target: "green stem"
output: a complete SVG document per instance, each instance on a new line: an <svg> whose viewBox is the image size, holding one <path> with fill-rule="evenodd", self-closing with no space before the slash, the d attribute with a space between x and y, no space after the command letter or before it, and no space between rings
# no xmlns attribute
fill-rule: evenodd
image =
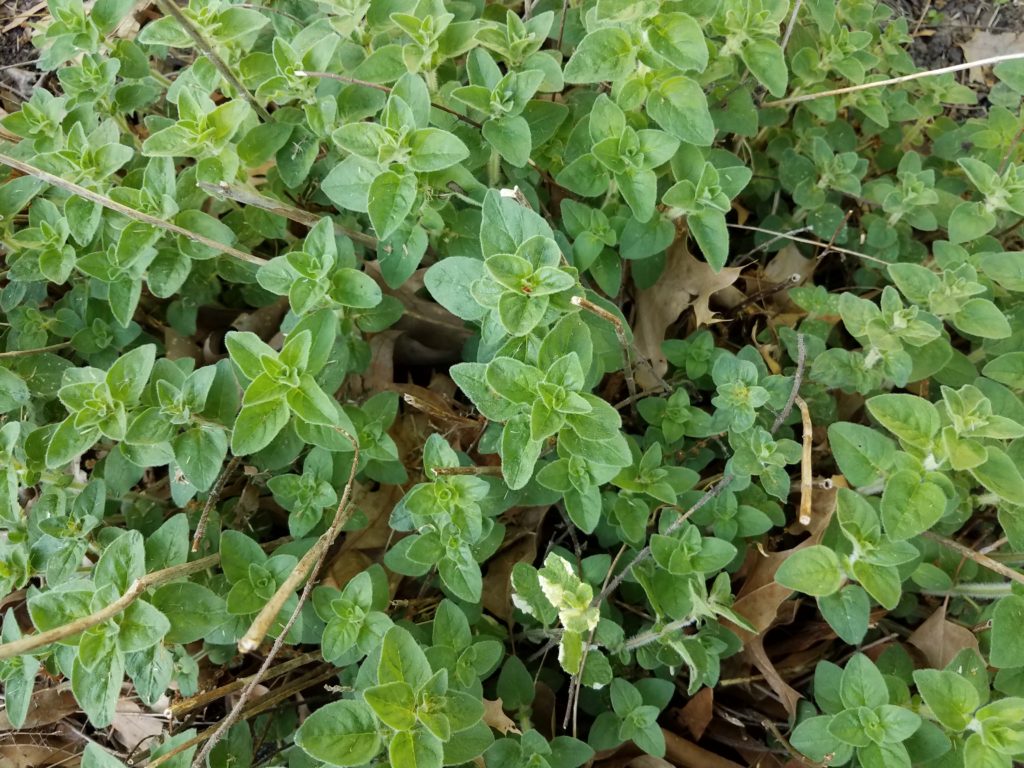
<svg viewBox="0 0 1024 768"><path fill-rule="evenodd" d="M623 644L622 650L627 651L632 651L658 641L665 636L675 633L694 624L697 619L689 618L672 622L666 625L659 630L649 630L638 634L631 638Z"/></svg>
<svg viewBox="0 0 1024 768"><path fill-rule="evenodd" d="M156 4L166 15L174 18L193 40L196 46L240 97L247 101L263 122L271 122L272 118L267 110L257 101L253 95L234 74L223 59L217 54L212 45L198 28L171 0L156 0Z"/></svg>
<svg viewBox="0 0 1024 768"><path fill-rule="evenodd" d="M488 186L497 189L501 176L500 156L496 149L492 148L490 157L488 161Z"/></svg>
<svg viewBox="0 0 1024 768"><path fill-rule="evenodd" d="M999 599L1012 593L1012 584L1008 582L982 582L978 583L961 583L948 590L922 590L923 594L938 596L964 597L983 600Z"/></svg>
<svg viewBox="0 0 1024 768"><path fill-rule="evenodd" d="M613 179L609 182L609 186L605 197L600 207L602 209L608 206L614 198L617 192L617 186L615 180Z"/></svg>
<svg viewBox="0 0 1024 768"><path fill-rule="evenodd" d="M24 350L15 350L4 352L0 352L0 359L20 357L54 351L66 348L72 345L69 341L42 347Z"/></svg>

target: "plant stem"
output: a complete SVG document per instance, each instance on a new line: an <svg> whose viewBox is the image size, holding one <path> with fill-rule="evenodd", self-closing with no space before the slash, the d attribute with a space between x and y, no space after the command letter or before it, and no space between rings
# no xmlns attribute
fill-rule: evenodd
<svg viewBox="0 0 1024 768"><path fill-rule="evenodd" d="M333 543L341 528L348 520L351 515L348 504L354 482L359 460L359 449L357 440L339 427L334 427L351 441L355 452L349 479L343 492L332 524L303 557L255 619L246 634L238 643L239 652L246 653L255 650L260 644L286 602L310 572L312 567ZM282 631L281 638L287 633Z"/></svg>
<svg viewBox="0 0 1024 768"><path fill-rule="evenodd" d="M180 719L182 715L199 708L203 707L240 689L249 682L252 676L237 678L231 682L208 691L202 692L173 704L165 710L165 714L174 719ZM302 666L312 661L323 660L320 651L312 651L276 665L263 676L263 681L270 680Z"/></svg>
<svg viewBox="0 0 1024 768"><path fill-rule="evenodd" d="M225 181L215 184L197 180L197 186L213 196L229 199L244 205L253 206L284 217L288 219L311 227L316 225L322 218L318 215L248 189L232 185ZM369 235L342 227L334 223L335 232L374 249L378 247L377 239Z"/></svg>
<svg viewBox="0 0 1024 768"><path fill-rule="evenodd" d="M789 41L794 30L797 19L803 0L796 0L793 5L792 11L787 24L780 46L784 52L787 47Z"/></svg>
<svg viewBox="0 0 1024 768"><path fill-rule="evenodd" d="M0 359L21 357L26 356L59 350L71 346L71 342L62 342L51 345L27 350L15 350L4 352L0 352Z"/></svg>
<svg viewBox="0 0 1024 768"><path fill-rule="evenodd" d="M1008 582L977 582L975 583L961 583L947 590L922 590L922 594L945 597L965 597L984 600L989 599L997 599L1012 594L1012 585Z"/></svg>
<svg viewBox="0 0 1024 768"><path fill-rule="evenodd" d="M202 33L182 12L171 0L156 0L156 3L165 14L174 18L194 41L197 47L221 75L242 98L249 103L264 122L271 122L272 118L268 111L257 101L253 95L238 79L205 38Z"/></svg>
<svg viewBox="0 0 1024 768"><path fill-rule="evenodd" d="M482 466L437 467L433 471L434 475L442 476L469 475L475 476L484 475L500 475L502 471L501 466L480 465Z"/></svg>
<svg viewBox="0 0 1024 768"><path fill-rule="evenodd" d="M4 153L0 153L0 164L8 166L89 201L132 219L173 233L242 261L259 266L266 264L266 260L234 248L180 226L121 204L105 196L24 162Z"/></svg>
<svg viewBox="0 0 1024 768"><path fill-rule="evenodd" d="M825 247L824 243L807 238L798 237L792 234L780 232L759 227L734 223L726 223L729 228L763 233L792 241L815 246L820 248ZM873 256L837 246L832 245L827 248L835 252L860 258L883 265L888 266L888 262Z"/></svg>
<svg viewBox="0 0 1024 768"><path fill-rule="evenodd" d="M803 333L797 333L797 354L796 369L794 373L794 379L790 394L785 406L775 419L770 430L773 434L778 431L789 416L798 398L806 362L806 345Z"/></svg>
<svg viewBox="0 0 1024 768"><path fill-rule="evenodd" d="M499 184L501 176L501 166L500 162L501 158L497 150L492 147L487 166L488 174L488 186L492 188L497 188Z"/></svg>
<svg viewBox="0 0 1024 768"><path fill-rule="evenodd" d="M626 380L628 395L628 400L631 410L635 409L635 403L637 399L637 389L633 371L633 365L631 349L622 321L614 314L581 296L575 296L571 298L571 303L582 308L612 324L623 351L624 361L624 375Z"/></svg>
<svg viewBox="0 0 1024 768"><path fill-rule="evenodd" d="M805 526L809 526L812 521L813 477L812 452L813 442L813 427L808 406L801 397L797 397L796 402L802 416L802 434L800 499L798 521Z"/></svg>
<svg viewBox="0 0 1024 768"><path fill-rule="evenodd" d="M665 535L670 535L681 526L691 516L719 495L733 481L734 475L726 474L702 495L700 499L666 529ZM599 606L611 593L615 591L631 570L652 555L649 543L638 552L630 562L614 577L609 581L598 596L592 601L592 605Z"/></svg>
<svg viewBox="0 0 1024 768"><path fill-rule="evenodd" d="M240 460L238 456L233 456L218 477L210 492L201 514L194 534L191 548L191 552L198 552L201 543L205 535L209 516L220 495L227 480L236 467Z"/></svg>
<svg viewBox="0 0 1024 768"><path fill-rule="evenodd" d="M664 636L677 632L687 627L692 626L696 621L695 617L672 622L666 625L659 630L649 630L638 634L626 641L622 647L623 651L632 651L657 641Z"/></svg>
<svg viewBox="0 0 1024 768"><path fill-rule="evenodd" d="M317 684L337 675L339 671L331 665L328 669L306 675L293 682L266 694L252 705L239 713L235 720L241 719L245 720L270 709L304 689ZM206 758L221 735L220 726L213 726L147 763L146 768L156 768L176 756L205 741L206 744L197 757L202 759L204 768Z"/></svg>

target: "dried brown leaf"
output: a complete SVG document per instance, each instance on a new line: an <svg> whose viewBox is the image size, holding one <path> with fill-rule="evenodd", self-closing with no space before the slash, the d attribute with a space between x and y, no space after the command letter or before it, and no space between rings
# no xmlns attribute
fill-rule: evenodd
<svg viewBox="0 0 1024 768"><path fill-rule="evenodd" d="M744 653L746 657L761 673L791 717L795 716L798 703L803 696L784 680L765 651L763 645L763 635L759 635L746 642Z"/></svg>
<svg viewBox="0 0 1024 768"><path fill-rule="evenodd" d="M946 619L946 608L944 603L927 619L920 625L908 639L908 642L918 648L924 655L931 666L942 669L963 649L970 648L980 653L978 640L970 630Z"/></svg>
<svg viewBox="0 0 1024 768"><path fill-rule="evenodd" d="M393 388L395 382L394 361L395 344L402 335L402 331L391 329L373 335L369 341L371 362L369 369L362 377L362 387L365 392L373 394L384 390Z"/></svg>
<svg viewBox="0 0 1024 768"><path fill-rule="evenodd" d="M129 750L135 750L143 741L160 736L164 730L165 722L153 713L145 710L134 701L123 697L117 704L115 716L111 724L113 734L117 741Z"/></svg>
<svg viewBox="0 0 1024 768"><path fill-rule="evenodd" d="M20 729L15 729L7 717L6 709L0 711L0 732L5 732L38 728L58 722L65 717L78 711L79 708L69 687L62 686L53 688L39 688L32 694L24 723Z"/></svg>
<svg viewBox="0 0 1024 768"><path fill-rule="evenodd" d="M660 348L667 330L688 307L693 309L697 327L720 321L710 307L711 296L734 284L741 272L741 268L725 268L716 273L708 264L697 259L689 251L683 236L667 251L666 265L662 275L654 285L640 292L637 297L637 313L634 331L637 350L650 361L657 377L665 374L668 364ZM654 382L640 381L641 386L650 387Z"/></svg>
<svg viewBox="0 0 1024 768"><path fill-rule="evenodd" d="M742 766L717 754L704 749L690 741L674 733L663 728L662 730L666 741L666 757L671 763L679 768L743 768Z"/></svg>
<svg viewBox="0 0 1024 768"><path fill-rule="evenodd" d="M63 768L74 768L79 765L78 760L82 748L69 742L62 742L49 738L44 742L25 743L30 735L22 735L17 743L0 745L0 768L46 768L59 765Z"/></svg>
<svg viewBox="0 0 1024 768"><path fill-rule="evenodd" d="M521 734L520 730L513 719L504 712L502 699L500 697L494 700L484 699L484 710L483 721L491 728L498 731L503 735L510 733Z"/></svg>
<svg viewBox="0 0 1024 768"><path fill-rule="evenodd" d="M780 606L793 592L774 581L774 574L784 561L795 551L819 543L835 508L836 495L842 479L832 478L831 488L816 490L812 500L812 521L809 527L798 526L802 529L812 534L791 549L770 553L751 548L747 563L747 576L737 595L733 609L746 618L763 634L774 622ZM737 627L731 627L743 638L753 637L749 633Z"/></svg>
<svg viewBox="0 0 1024 768"><path fill-rule="evenodd" d="M270 304L252 311L239 314L231 324L235 330L252 332L264 340L270 340L279 329L281 322L289 308L288 298L285 296Z"/></svg>
<svg viewBox="0 0 1024 768"><path fill-rule="evenodd" d="M678 717L697 741L701 739L713 716L714 693L712 688L704 687L693 696L679 712Z"/></svg>
<svg viewBox="0 0 1024 768"><path fill-rule="evenodd" d="M1018 33L995 33L985 30L979 30L967 41L959 44L967 61L975 61L996 56L1020 52L1024 52L1024 32ZM973 67L968 70L970 82L986 83L985 67Z"/></svg>

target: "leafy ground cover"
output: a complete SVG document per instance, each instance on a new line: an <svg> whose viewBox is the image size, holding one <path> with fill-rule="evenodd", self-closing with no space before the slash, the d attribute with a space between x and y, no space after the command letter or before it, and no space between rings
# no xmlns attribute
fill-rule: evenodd
<svg viewBox="0 0 1024 768"><path fill-rule="evenodd" d="M1024 252L1023 54L999 55L982 86L917 67L907 51L920 24L870 0L597 0L501 4L470 0L286 0L270 3L50 0L32 38L40 77L0 122L0 530L4 758L15 764L221 768L351 766L528 768L591 766L1010 766L1024 758Z"/></svg>

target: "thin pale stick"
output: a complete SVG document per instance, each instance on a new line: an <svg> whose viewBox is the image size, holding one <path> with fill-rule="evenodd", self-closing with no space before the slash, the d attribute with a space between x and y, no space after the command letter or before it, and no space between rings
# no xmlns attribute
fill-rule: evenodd
<svg viewBox="0 0 1024 768"><path fill-rule="evenodd" d="M0 660L28 653L38 648L73 636L115 616L126 608L147 590L206 569L219 563L220 557L219 553L193 561L173 566L147 574L133 582L122 596L117 600L94 613L64 625L36 634L23 637L18 640L0 645ZM290 541L290 537L283 537L261 545L264 550L272 550L284 543Z"/></svg>
<svg viewBox="0 0 1024 768"><path fill-rule="evenodd" d="M735 223L728 223L727 226L733 229L758 232L775 236L795 242L811 245L822 248L826 247L825 243L807 238L803 238L790 234L748 225L744 225ZM828 247L828 249L835 252L858 257L870 261L888 266L888 263L881 259L859 252L833 245Z"/></svg>
<svg viewBox="0 0 1024 768"><path fill-rule="evenodd" d="M791 14L780 45L784 52L787 47L788 43L794 30L795 25L803 0L795 0Z"/></svg>
<svg viewBox="0 0 1024 768"><path fill-rule="evenodd" d="M0 352L0 359L22 357L59 350L71 346L71 342L62 342L51 345L37 348L22 350L15 350L4 352Z"/></svg>
<svg viewBox="0 0 1024 768"><path fill-rule="evenodd" d="M216 744L242 715L246 703L282 647L303 606L308 598L331 545L351 515L348 504L358 468L360 454L358 441L343 429L336 426L332 428L351 442L354 452L350 474L330 528L320 537L253 623L246 635L239 643L240 650L257 647L260 643L286 601L308 572L309 577L291 614L271 648L262 665L242 691L235 706L218 725L193 761L193 768L204 768L208 756Z"/></svg>
<svg viewBox="0 0 1024 768"><path fill-rule="evenodd" d="M88 629L115 617L124 610L149 589L214 566L220 561L220 554L215 554L198 560L173 566L147 574L133 582L121 597L91 614L47 631L31 635L0 645L0 659L6 659L29 653L39 648L74 636Z"/></svg>
<svg viewBox="0 0 1024 768"><path fill-rule="evenodd" d="M806 102L822 98L900 84L927 77L952 73L978 67L988 66L1008 61L1024 59L1024 52L1018 52L989 57L982 59L930 70L923 71L878 81L869 82L847 87L820 92L800 95L763 103L761 106L766 108Z"/></svg>
<svg viewBox="0 0 1024 768"><path fill-rule="evenodd" d="M156 3L164 13L174 18L183 28L203 54L231 86L257 113L264 122L271 122L272 118L268 111L258 102L250 91L242 84L223 60L214 50L212 46L202 33L181 11L172 0L156 0Z"/></svg>
<svg viewBox="0 0 1024 768"><path fill-rule="evenodd" d="M0 164L7 166L39 179L49 184L139 222L168 231L242 261L259 266L266 264L266 260L242 251L162 219L126 206L107 197L24 162L4 153L0 153Z"/></svg>
<svg viewBox="0 0 1024 768"><path fill-rule="evenodd" d="M634 405L637 398L637 389L633 371L633 363L630 345L622 321L612 313L581 296L572 296L571 303L584 309L612 324L622 348L625 362L624 373L626 381L630 407Z"/></svg>
<svg viewBox="0 0 1024 768"><path fill-rule="evenodd" d="M801 413L803 433L802 437L800 499L799 508L799 522L807 527L812 522L813 482L812 451L813 437L812 432L813 428L808 405L799 395L796 399L796 404Z"/></svg>
<svg viewBox="0 0 1024 768"><path fill-rule="evenodd" d="M295 591L311 571L313 565L332 544L351 514L347 507L355 477L359 456L359 449L356 439L340 428L334 427L352 441L355 452L350 477L345 487L332 524L318 539L297 565L267 604L256 617L245 635L238 643L240 653L248 653L258 648L287 600Z"/></svg>
<svg viewBox="0 0 1024 768"><path fill-rule="evenodd" d="M1024 574L1017 571L995 560L956 541L930 531L924 531L923 536L957 552L966 558L989 570L1024 585Z"/></svg>

